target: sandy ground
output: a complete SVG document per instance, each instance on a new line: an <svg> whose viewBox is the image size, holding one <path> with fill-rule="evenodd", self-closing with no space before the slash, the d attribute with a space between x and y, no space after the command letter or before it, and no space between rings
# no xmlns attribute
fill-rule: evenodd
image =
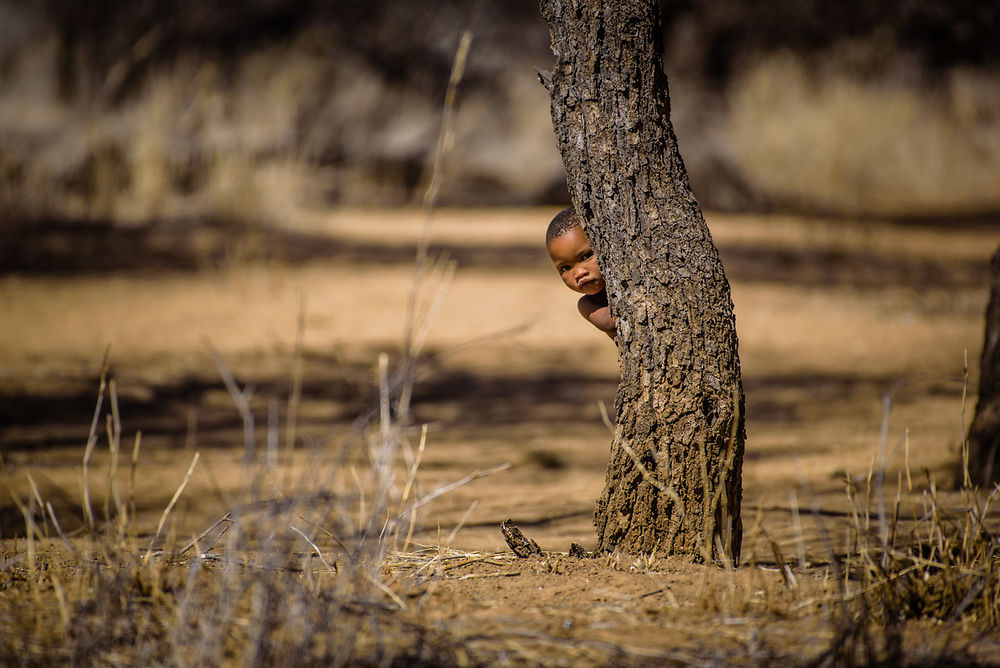
<svg viewBox="0 0 1000 668"><path fill-rule="evenodd" d="M248 486L241 421L211 353L215 350L241 386L250 385L259 453L287 416L300 312L304 316L302 385L294 463L273 469L273 485L285 492L317 473L317 462L330 463L355 419L376 401L378 353L398 359L414 282L413 245L423 232L421 213L357 210L314 216L291 225L286 236L249 231L188 239L201 269L142 268L143 244L117 250L141 259L125 270L113 244L67 271L25 271L0 278L0 447L6 467L4 487L28 494L28 470L70 531L80 526L80 464L94 407L104 351L107 347L128 449L142 430L135 490L140 523L151 530L197 450L201 461L170 522L173 536L195 536L245 496ZM882 420L889 419L887 480L894 486L909 469L917 493L931 474L947 489L965 425L971 418L986 299L986 262L1000 240L1000 227L864 223L711 215L707 217L731 278L748 406L748 437L744 467L745 560L774 560L760 527L802 565L827 561L820 523L839 538L847 504L844 476L865 480L877 450ZM510 467L441 496L428 504L414 535L414 542L492 554L506 551L498 523L512 517L545 550L564 553L573 541L592 548L591 508L602 487L609 439L599 404L613 405L618 373L615 346L577 316L572 296L547 263L540 237L552 210L440 211L429 230L432 247L458 263L452 280L433 275L418 293L416 314L431 312L404 448L411 456L427 424L426 448L416 479L420 495L498 464ZM594 643L630 627L628 641L645 647L650 632L677 623L678 596L712 612L698 588L700 567L680 564L553 565L549 561L523 565L498 557L500 566L477 564L436 586L437 616L459 607L466 625L522 612L553 633L588 627ZM25 530L5 488L0 494L4 539ZM108 451L102 438L90 466L95 479L107 475ZM773 588L741 581L739 592L745 602ZM104 482L91 482L96 506L101 504ZM544 590L546 602L527 606ZM407 477L402 458L397 479Z"/></svg>

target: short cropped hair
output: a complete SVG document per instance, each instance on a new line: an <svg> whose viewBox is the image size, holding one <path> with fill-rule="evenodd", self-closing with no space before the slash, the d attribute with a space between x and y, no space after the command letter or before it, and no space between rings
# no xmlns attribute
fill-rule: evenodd
<svg viewBox="0 0 1000 668"><path fill-rule="evenodd" d="M570 206L557 214L548 225L546 236L546 244L554 239L559 237L573 229L582 227L580 219L574 207Z"/></svg>

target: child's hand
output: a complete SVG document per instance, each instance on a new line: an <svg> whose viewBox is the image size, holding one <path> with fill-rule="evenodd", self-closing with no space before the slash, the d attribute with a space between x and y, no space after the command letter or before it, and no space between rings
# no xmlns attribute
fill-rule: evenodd
<svg viewBox="0 0 1000 668"><path fill-rule="evenodd" d="M608 304L606 292L603 291L595 295L585 295L578 300L578 309L581 315L597 328L607 334L610 338L614 339L617 332L615 320L611 314Z"/></svg>

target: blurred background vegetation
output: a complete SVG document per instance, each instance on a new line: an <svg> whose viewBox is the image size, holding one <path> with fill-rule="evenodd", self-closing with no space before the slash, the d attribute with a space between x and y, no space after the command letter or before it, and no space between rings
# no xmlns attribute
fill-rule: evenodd
<svg viewBox="0 0 1000 668"><path fill-rule="evenodd" d="M172 220L223 220L280 225L302 212L337 205L395 206L418 202L429 172L451 60L462 29L471 29L474 39L461 92L454 153L447 167L441 203L484 206L546 204L567 202L562 167L552 136L547 97L533 69L552 67L546 28L533 0L338 0L249 0L239 3L210 0L46 0L34 3L0 0L0 202L8 235L27 221L99 221L117 226ZM674 123L696 194L706 208L731 211L791 211L855 217L950 219L991 216L1000 204L1000 2L968 0L848 0L832 3L815 0L666 0L664 41Z"/></svg>

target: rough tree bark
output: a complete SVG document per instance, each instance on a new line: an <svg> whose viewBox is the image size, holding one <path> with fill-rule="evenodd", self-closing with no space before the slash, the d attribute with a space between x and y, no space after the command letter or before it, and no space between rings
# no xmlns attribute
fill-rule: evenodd
<svg viewBox="0 0 1000 668"><path fill-rule="evenodd" d="M980 365L979 392L975 415L968 434L968 460L969 482L986 489L991 489L994 484L1000 483L1000 411L1000 247L990 261L990 296L986 312L985 333ZM960 462L960 476L964 479L964 462Z"/></svg>
<svg viewBox="0 0 1000 668"><path fill-rule="evenodd" d="M682 554L701 559L726 558L738 563L742 535L741 508L745 412L730 286L698 204L691 191L669 116L668 82L662 67L662 26L658 0L540 0L541 10L548 25L556 61L553 72L540 74L551 95L551 113L571 195L606 280L610 305L617 322L621 380L617 397L617 420L605 488L594 511L599 551Z"/></svg>

